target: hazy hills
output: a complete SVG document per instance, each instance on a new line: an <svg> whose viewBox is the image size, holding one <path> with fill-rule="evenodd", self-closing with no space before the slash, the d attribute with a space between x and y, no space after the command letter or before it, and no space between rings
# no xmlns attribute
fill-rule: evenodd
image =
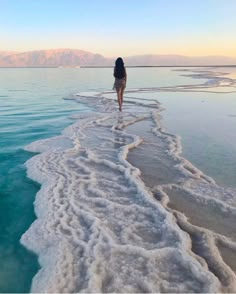
<svg viewBox="0 0 236 294"><path fill-rule="evenodd" d="M0 51L0 67L65 67L88 66L113 66L114 64L115 58L108 58L101 55L86 51L73 49L54 49L50 50L41 50L25 52ZM126 66L172 66L181 65L185 66L194 65L236 65L236 58L221 56L190 57L179 55L138 55L134 56L123 57Z"/></svg>
<svg viewBox="0 0 236 294"><path fill-rule="evenodd" d="M13 53L6 54L6 52L2 53L0 50L0 66L3 67L47 67L70 66L80 66L85 65L89 66L96 65L102 65L106 63L107 59L101 55L81 50L65 49L55 49L51 50L41 50L18 53Z"/></svg>

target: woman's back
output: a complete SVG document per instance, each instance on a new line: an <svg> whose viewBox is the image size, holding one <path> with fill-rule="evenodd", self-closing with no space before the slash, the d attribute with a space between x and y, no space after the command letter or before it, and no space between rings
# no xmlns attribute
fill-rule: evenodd
<svg viewBox="0 0 236 294"><path fill-rule="evenodd" d="M114 77L120 79L122 79L126 77L126 73L123 60L121 59L123 58L118 58L116 61L114 71Z"/></svg>

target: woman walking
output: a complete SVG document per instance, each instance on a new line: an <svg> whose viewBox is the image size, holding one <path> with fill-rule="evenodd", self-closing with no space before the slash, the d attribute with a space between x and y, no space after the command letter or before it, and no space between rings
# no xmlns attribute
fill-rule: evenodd
<svg viewBox="0 0 236 294"><path fill-rule="evenodd" d="M114 74L115 80L113 89L116 89L118 102L119 106L119 111L122 111L123 97L124 90L126 86L127 77L126 70L124 66L124 63L121 57L117 58L117 59L115 63L114 72Z"/></svg>

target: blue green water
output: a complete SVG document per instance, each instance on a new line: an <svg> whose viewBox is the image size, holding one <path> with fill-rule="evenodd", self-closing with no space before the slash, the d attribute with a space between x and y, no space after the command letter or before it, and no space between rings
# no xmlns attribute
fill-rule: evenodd
<svg viewBox="0 0 236 294"><path fill-rule="evenodd" d="M71 100L62 100L79 91L94 91L111 90L113 82L112 69L43 69L38 68L26 69L22 68L10 69L0 68L0 130L1 134L0 141L0 169L1 173L0 182L0 262L1 266L0 273L0 292L29 292L32 279L39 268L36 256L25 249L19 242L21 236L28 228L35 218L33 203L40 186L36 183L27 178L26 171L24 164L33 155L22 148L31 142L60 134L62 130L73 122L68 116L79 111L87 111L86 107ZM166 77L170 69L164 69L161 76L157 69L151 69L151 73L146 69L129 69L129 80L130 86L137 87L143 79L145 86L153 86L165 84L169 81L162 76L164 72ZM182 84L183 78L173 74L176 78L176 83Z"/></svg>
<svg viewBox="0 0 236 294"><path fill-rule="evenodd" d="M66 101L62 99L78 89L86 89L82 85L80 78L72 73L72 77L70 75L71 71L58 71L54 69L0 69L0 97L1 105L0 126L1 130L0 145L0 169L1 173L0 182L0 262L1 266L0 273L0 292L29 292L32 278L35 274L39 267L36 256L25 249L19 242L21 236L27 229L35 218L33 206L35 195L39 189L39 185L27 178L24 163L33 155L23 150L24 146L31 142L36 140L53 136L58 134L72 121L67 117L72 113L86 110L86 108L71 101ZM70 78L74 77L73 82Z"/></svg>
<svg viewBox="0 0 236 294"><path fill-rule="evenodd" d="M64 128L73 122L69 117L75 113L89 110L86 106L62 98L69 98L72 94L82 91L104 91L111 90L113 82L112 69L42 69L38 68L30 69L19 68L15 69L6 69L0 68L0 170L1 174L0 183L0 292L29 292L33 277L39 268L36 256L24 248L19 241L22 235L28 228L35 218L33 203L40 186L28 178L24 164L34 154L24 151L23 147L34 141L54 136L60 134ZM176 101L186 98L181 105L186 105L187 95L192 98L197 97L202 100L202 94L185 94L179 93L172 99L166 94L160 92L155 97L168 107L166 122L173 131L183 136L183 142L186 142L186 154L195 159L194 163L201 165L201 158L205 166L214 173L215 167L211 169L208 161L199 157L198 141L197 137L200 133L204 138L210 134L205 134L204 124L203 129L199 131L196 114L193 125L198 131L195 137L191 129L188 133L182 125L190 127L186 122L189 118L178 111ZM202 82L185 77L181 77L179 72L172 71L168 68L134 68L128 70L128 88L153 87L179 85L188 83L195 84ZM225 116L231 127L235 124L234 110ZM209 109L218 103L219 107L222 102L222 95L221 100L210 105L206 111L205 118L209 117ZM226 149L222 146L222 153L216 157L221 159ZM190 103L185 111L185 115L191 107ZM180 115L185 121L175 119ZM218 134L214 134L212 128L211 133L216 139ZM232 162L232 174L235 166ZM229 150L234 150L235 145ZM151 99L154 94L150 94Z"/></svg>

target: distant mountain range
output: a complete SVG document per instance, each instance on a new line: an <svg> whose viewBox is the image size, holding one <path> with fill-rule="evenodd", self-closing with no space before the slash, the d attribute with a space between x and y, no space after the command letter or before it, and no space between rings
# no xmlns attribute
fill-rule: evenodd
<svg viewBox="0 0 236 294"><path fill-rule="evenodd" d="M108 58L104 56L83 50L71 49L54 49L50 50L41 50L25 52L0 51L0 67L63 67L96 66L113 66L114 64L115 58ZM213 56L191 57L180 55L152 55L140 55L123 57L126 66L187 66L225 65L236 65L236 58L221 56Z"/></svg>

